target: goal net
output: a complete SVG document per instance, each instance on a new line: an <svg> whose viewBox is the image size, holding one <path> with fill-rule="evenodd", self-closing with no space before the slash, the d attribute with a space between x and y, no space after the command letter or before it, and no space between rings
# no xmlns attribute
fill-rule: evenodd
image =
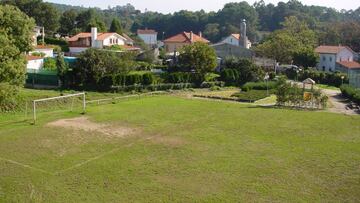
<svg viewBox="0 0 360 203"><path fill-rule="evenodd" d="M38 114L42 112L64 111L77 112L85 113L86 109L86 98L85 93L79 93L75 94L71 94L62 96L47 98L35 100L32 101L32 108L30 111L32 112L33 122L35 124L38 118Z"/></svg>

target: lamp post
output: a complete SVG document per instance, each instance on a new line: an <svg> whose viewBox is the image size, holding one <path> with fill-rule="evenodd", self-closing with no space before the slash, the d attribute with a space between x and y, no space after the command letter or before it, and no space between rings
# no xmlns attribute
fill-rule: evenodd
<svg viewBox="0 0 360 203"><path fill-rule="evenodd" d="M267 92L267 96L269 96L269 90L268 85L268 81L270 77L268 73L267 72L264 78L265 82L266 80Z"/></svg>
<svg viewBox="0 0 360 203"><path fill-rule="evenodd" d="M343 74L341 77L342 81L342 85L343 85L345 76Z"/></svg>

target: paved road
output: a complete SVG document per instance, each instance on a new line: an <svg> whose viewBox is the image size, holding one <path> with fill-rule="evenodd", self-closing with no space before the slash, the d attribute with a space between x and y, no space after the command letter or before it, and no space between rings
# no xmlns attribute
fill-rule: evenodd
<svg viewBox="0 0 360 203"><path fill-rule="evenodd" d="M321 89L323 93L327 94L328 95L331 106L329 106L328 111L336 113L340 113L350 115L359 115L360 113L360 111L358 110L352 109L348 107L350 107L350 103L347 99L342 96L340 91L338 90Z"/></svg>

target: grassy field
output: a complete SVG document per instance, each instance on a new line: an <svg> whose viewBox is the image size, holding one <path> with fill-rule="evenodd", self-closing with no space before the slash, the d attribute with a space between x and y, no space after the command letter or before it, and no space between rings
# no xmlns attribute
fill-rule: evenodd
<svg viewBox="0 0 360 203"><path fill-rule="evenodd" d="M360 117L328 113L261 108L244 104L183 98L172 96L158 96L106 105L89 106L86 118L79 119L80 114L64 112L42 113L36 126L25 123L16 123L0 126L0 202L275 202L360 202ZM78 129L91 123L94 129ZM58 119L77 118L61 123ZM8 115L0 120L5 120L14 115ZM75 124L71 129L69 122Z"/></svg>

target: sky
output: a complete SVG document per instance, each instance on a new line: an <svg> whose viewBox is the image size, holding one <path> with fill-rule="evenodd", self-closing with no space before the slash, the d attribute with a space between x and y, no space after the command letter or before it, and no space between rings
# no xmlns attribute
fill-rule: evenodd
<svg viewBox="0 0 360 203"><path fill-rule="evenodd" d="M203 9L206 11L217 11L223 7L223 5L229 2L241 2L238 0L75 0L44 0L49 2L80 6L89 7L95 7L106 8L109 6L113 7L117 5L124 5L128 3L132 4L137 9L144 11L146 9L150 11L155 11L165 13L170 13L181 10L190 10L194 11ZM352 9L354 10L360 6L360 0L301 0L302 3L306 5L317 5L335 8L335 9L339 10L344 9L348 10ZM266 3L270 3L277 4L278 0L265 0ZM246 0L251 5L257 0Z"/></svg>

